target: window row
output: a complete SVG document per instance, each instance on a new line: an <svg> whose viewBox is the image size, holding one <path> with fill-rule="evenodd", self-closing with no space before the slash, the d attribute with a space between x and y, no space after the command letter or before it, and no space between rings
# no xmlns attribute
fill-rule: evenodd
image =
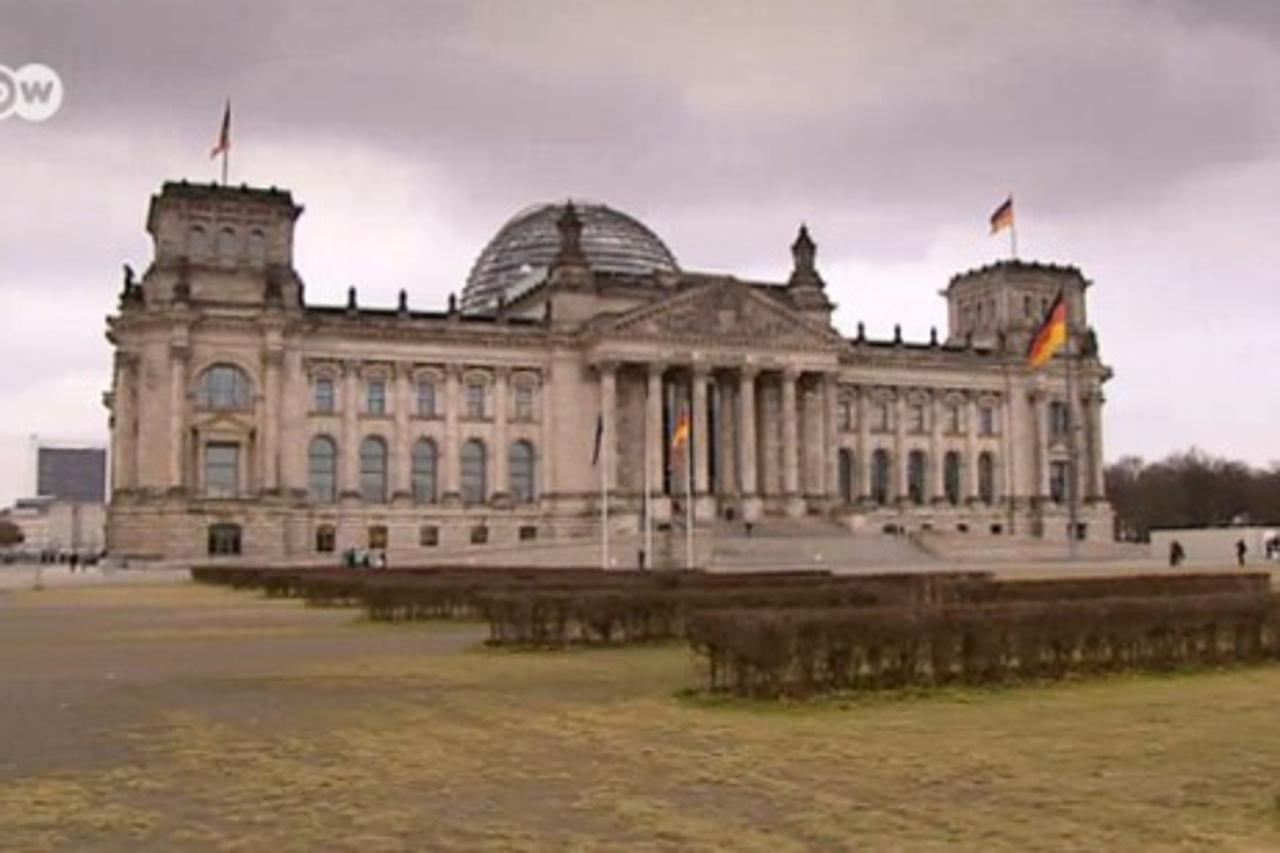
<svg viewBox="0 0 1280 853"><path fill-rule="evenodd" d="M319 553L331 553L337 550L337 529L334 524L326 523L317 526L314 538L314 550ZM385 551L390 545L390 534L386 525L374 525L367 528L365 546L371 551ZM433 548L439 546L441 541L441 530L437 524L423 524L418 529L418 547ZM474 545L489 544L489 528L483 524L471 526L467 534L468 541ZM517 539L521 542L535 541L538 537L538 529L536 525L523 525L518 528Z"/></svg>
<svg viewBox="0 0 1280 853"><path fill-rule="evenodd" d="M492 411L491 390L486 382L468 382L463 387L463 416L468 419L479 420L490 417ZM432 418L443 416L438 383L429 379L420 379L414 385L412 408L416 416ZM338 408L338 383L333 377L319 376L312 381L312 410L316 413L335 413ZM389 415L388 394L388 380L377 378L364 382L364 413L376 416ZM535 417L535 402L534 387L527 383L516 383L511 390L512 407L509 416L516 421L533 421Z"/></svg>
<svg viewBox="0 0 1280 853"><path fill-rule="evenodd" d="M886 449L877 449L871 456L869 496L876 504L887 505L895 494L895 481L891 454ZM929 499L927 454L916 449L906 456L906 500L919 506ZM845 503L852 503L857 499L858 465L854 452L841 448L838 457L838 493ZM943 458L943 494L948 504L957 505L963 500L961 454L950 450ZM984 451L977 456L977 499L990 506L995 500L995 459L992 453Z"/></svg>
<svg viewBox="0 0 1280 853"><path fill-rule="evenodd" d="M251 229L243 235L233 226L224 226L215 230L196 223L188 229L186 253L193 261L200 262L212 261L225 266L234 266L242 256L254 267L265 267L267 256L267 242L265 233L259 229Z"/></svg>
<svg viewBox="0 0 1280 853"><path fill-rule="evenodd" d="M312 440L308 449L308 480L311 499L323 503L336 501L338 489L338 445L329 436L318 436ZM370 503L385 503L389 497L389 466L387 443L377 436L362 440L359 450L359 478L361 499ZM466 504L483 504L490 498L489 447L479 439L470 439L462 445L458 459L462 500ZM413 500L417 503L434 503L439 500L442 462L436 443L425 437L415 443L410 454L410 481ZM508 448L508 489L513 501L522 504L532 503L536 498L536 459L533 445L527 441L517 441Z"/></svg>
<svg viewBox="0 0 1280 853"><path fill-rule="evenodd" d="M875 432L888 432L894 429L894 405L886 401L875 401L869 405L870 429ZM922 403L911 403L905 409L906 431L915 434L923 434L930 431L929 407ZM962 404L945 404L940 413L943 431L948 434L961 434L966 430ZM838 427L843 433L857 430L857 401L852 399L842 399L837 409ZM992 436L996 434L998 421L996 407L989 405L982 405L977 408L977 427L979 436Z"/></svg>

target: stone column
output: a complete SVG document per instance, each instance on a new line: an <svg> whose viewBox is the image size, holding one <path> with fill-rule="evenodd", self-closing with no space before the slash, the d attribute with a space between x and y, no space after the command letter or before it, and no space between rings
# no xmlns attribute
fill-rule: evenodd
<svg viewBox="0 0 1280 853"><path fill-rule="evenodd" d="M134 394L137 357L127 353L119 352L115 356L116 379L113 394L113 429L112 433L114 457L111 465L114 477L113 490L128 490L136 487L137 450L136 445L136 411Z"/></svg>
<svg viewBox="0 0 1280 853"><path fill-rule="evenodd" d="M538 378L536 411L539 419L538 430L538 452L535 457L539 459L538 474L540 478L539 503L554 494L557 484L554 473L556 461L554 442L551 437L556 435L552 394L551 379L553 371L551 363L547 362Z"/></svg>
<svg viewBox="0 0 1280 853"><path fill-rule="evenodd" d="M459 423L461 402L460 397L461 365L451 364L445 367L445 429L443 455L444 490L443 503L455 506L461 504L460 481L460 434Z"/></svg>
<svg viewBox="0 0 1280 853"><path fill-rule="evenodd" d="M945 455L942 448L942 392L936 389L930 392L930 399L927 411L929 419L929 444L930 464L927 468L927 477L925 498L929 501L931 492L932 503L936 505L946 504Z"/></svg>
<svg viewBox="0 0 1280 853"><path fill-rule="evenodd" d="M745 367L739 373L738 415L739 429L739 468L742 496L741 514L745 520L753 520L759 517L761 505L758 491L757 476L758 451L757 446L755 382L757 375L755 368Z"/></svg>
<svg viewBox="0 0 1280 853"><path fill-rule="evenodd" d="M890 480L892 485L892 493L889 497L891 501L895 501L901 505L909 500L908 475L908 463L905 450L905 416L906 396L903 389L896 389L893 406L894 416L894 446Z"/></svg>
<svg viewBox="0 0 1280 853"><path fill-rule="evenodd" d="M665 438L663 431L663 417L664 400L663 375L666 365L650 362L647 366L647 389L645 406L646 420L645 431L647 450L648 478L651 491L651 510L655 519L665 521L671 517L671 499L662 493L663 461Z"/></svg>
<svg viewBox="0 0 1280 853"><path fill-rule="evenodd" d="M390 482L393 501L412 501L412 437L410 416L413 400L412 378L413 364L406 362L400 362L395 365L393 398L394 440L391 456Z"/></svg>
<svg viewBox="0 0 1280 853"><path fill-rule="evenodd" d="M795 517L803 514L804 510L803 500L799 490L799 443L797 413L797 385L800 375L793 369L789 368L784 371L782 378L782 418L783 432L782 443L783 483L787 514Z"/></svg>
<svg viewBox="0 0 1280 853"><path fill-rule="evenodd" d="M1086 412L1088 432L1089 479L1085 493L1087 502L1098 502L1105 498L1104 463L1103 459L1101 407L1105 399L1099 391L1089 393L1086 400L1087 408Z"/></svg>
<svg viewBox="0 0 1280 853"><path fill-rule="evenodd" d="M965 404L965 447L962 484L964 501L971 504L977 502L979 497L977 435L979 424L976 394L970 393L967 397ZM996 484L996 471L992 470L993 498Z"/></svg>
<svg viewBox="0 0 1280 853"><path fill-rule="evenodd" d="M830 509L838 501L839 481L839 443L838 400L839 388L837 375L833 373L825 373L822 380L824 411L823 418L822 465L823 487L822 494L826 508Z"/></svg>
<svg viewBox="0 0 1280 853"><path fill-rule="evenodd" d="M722 373L717 376L716 388L718 427L717 458L718 484L717 492L722 495L728 495L739 491L737 439L737 408L734 400L735 390L731 378L728 374Z"/></svg>
<svg viewBox="0 0 1280 853"><path fill-rule="evenodd" d="M712 517L714 513L713 501L709 493L709 467L710 445L707 384L709 379L709 371L705 366L694 364L691 370L692 426L691 450L693 454L694 470L693 488L695 516L700 520Z"/></svg>
<svg viewBox="0 0 1280 853"><path fill-rule="evenodd" d="M855 465L856 475L856 497L859 504L868 505L871 500L871 482L872 464L869 435L870 426L869 397L869 389L863 385L857 388L856 405L857 428Z"/></svg>
<svg viewBox="0 0 1280 853"><path fill-rule="evenodd" d="M184 485L187 411L186 400L186 390L190 356L189 347L184 343L175 342L170 348L169 429L168 488L172 491L183 491ZM242 490L245 484L241 484Z"/></svg>
<svg viewBox="0 0 1280 853"><path fill-rule="evenodd" d="M264 356L264 405L261 491L274 495L280 493L281 471L281 448L280 443L283 401L282 388L282 374L284 359L283 347L273 346L267 350Z"/></svg>
<svg viewBox="0 0 1280 853"><path fill-rule="evenodd" d="M1047 450L1046 445L1047 431L1043 421L1044 415L1043 394L1037 390L1030 390L1027 395L1032 433L1032 475L1030 479L1032 499L1038 502L1048 497L1046 485L1048 477Z"/></svg>
<svg viewBox="0 0 1280 853"><path fill-rule="evenodd" d="M508 402L510 383L510 368L500 366L495 372L494 399L493 417L494 421L494 438L493 459L494 480L492 495L493 501L501 505L509 504L511 500L509 474Z"/></svg>
<svg viewBox="0 0 1280 853"><path fill-rule="evenodd" d="M359 465L359 439L358 426L359 404L359 364L354 360L348 360L343 363L343 383L341 397L342 413L340 460L340 496L347 498L358 498L360 494Z"/></svg>
<svg viewBox="0 0 1280 853"><path fill-rule="evenodd" d="M611 495L617 491L617 450L619 446L616 433L616 423L617 398L616 389L617 367L616 363L606 362L598 366L600 385L600 411L603 418L604 432L600 464L604 465L605 487Z"/></svg>

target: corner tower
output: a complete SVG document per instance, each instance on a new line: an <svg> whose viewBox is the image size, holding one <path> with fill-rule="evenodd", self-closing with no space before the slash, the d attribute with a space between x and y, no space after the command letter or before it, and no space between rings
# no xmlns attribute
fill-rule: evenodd
<svg viewBox="0 0 1280 853"><path fill-rule="evenodd" d="M234 305L275 305L292 308L302 304L302 285L292 266L293 228L303 208L294 203L289 192L281 190L191 184L185 181L165 183L160 193L152 197L146 227L153 240L153 262L142 279L142 300L149 306L182 303L216 303Z"/></svg>
<svg viewBox="0 0 1280 853"><path fill-rule="evenodd" d="M1087 339L1086 289L1092 284L1076 267L1008 260L956 275L943 293L948 302L949 333L948 342L954 344L969 343L987 349L1018 352L1025 351L1032 335L1041 322L1054 299L1061 291L1067 303L1071 335L1076 342L1076 352Z"/></svg>

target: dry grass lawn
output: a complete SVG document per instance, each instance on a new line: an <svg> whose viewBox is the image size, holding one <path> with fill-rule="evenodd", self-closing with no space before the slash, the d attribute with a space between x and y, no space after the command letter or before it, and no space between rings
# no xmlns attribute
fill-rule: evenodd
<svg viewBox="0 0 1280 853"><path fill-rule="evenodd" d="M693 655L683 648L535 653L496 652L477 647L484 630L475 625L384 626L361 623L351 611L321 611L217 589L185 587L63 590L0 596L0 848L9 849L175 850L642 849L1025 849L1280 848L1280 667L1109 680L997 690L964 690L774 706L714 701L681 693L698 682Z"/></svg>

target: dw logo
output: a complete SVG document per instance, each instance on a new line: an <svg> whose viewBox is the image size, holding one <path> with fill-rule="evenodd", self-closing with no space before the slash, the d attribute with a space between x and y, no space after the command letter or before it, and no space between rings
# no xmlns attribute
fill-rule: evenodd
<svg viewBox="0 0 1280 853"><path fill-rule="evenodd" d="M51 67L38 63L30 63L14 71L0 64L0 122L14 114L28 121L41 122L50 118L60 109L63 96L63 85L59 76Z"/></svg>

